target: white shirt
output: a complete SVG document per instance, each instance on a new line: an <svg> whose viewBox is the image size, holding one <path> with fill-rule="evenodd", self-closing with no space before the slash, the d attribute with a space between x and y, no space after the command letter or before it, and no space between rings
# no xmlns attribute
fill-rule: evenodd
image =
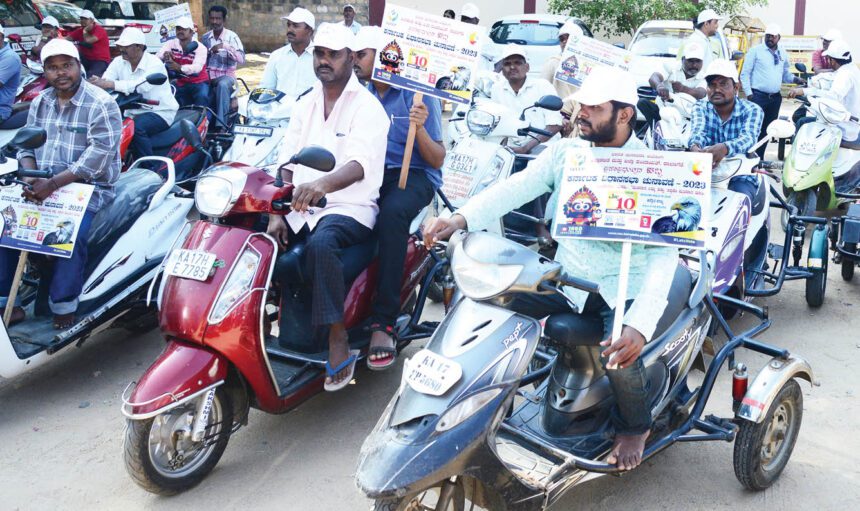
<svg viewBox="0 0 860 511"><path fill-rule="evenodd" d="M345 21L341 21L339 25L345 26L351 30L352 30L353 34L357 35L362 25L357 22L358 21L353 20L352 24L348 26L346 25Z"/></svg>
<svg viewBox="0 0 860 511"><path fill-rule="evenodd" d="M853 62L842 66L833 73L833 81L829 91L824 91L822 94L818 89L814 89L818 95L832 98L840 101L853 117L860 117L860 70ZM844 122L839 125L843 133L843 140L850 142L857 141L860 136L860 126L856 123L848 121Z"/></svg>
<svg viewBox="0 0 860 511"><path fill-rule="evenodd" d="M162 74L167 76L167 71L163 62L154 55L149 53L144 53L136 69L132 72L130 63L121 57L114 57L101 78L114 82L114 90L121 93L131 94L137 86L137 92L141 93L144 99L158 101L159 105L153 105L146 108L130 109L125 112L132 116L149 112L157 113L168 125L172 124L179 106L172 92L168 81L161 85L151 85L145 82L145 78L150 74Z"/></svg>
<svg viewBox="0 0 860 511"><path fill-rule="evenodd" d="M288 96L294 99L318 82L313 67L313 45L309 45L300 56L296 54L291 45L288 44L272 53L265 67L259 87L273 89L283 92Z"/></svg>
<svg viewBox="0 0 860 511"><path fill-rule="evenodd" d="M324 100L321 82L315 84L312 91L298 101L293 110L291 120L279 152L282 164L307 145L320 145L332 152L336 160L334 171L351 161L357 162L364 169L364 178L345 188L327 195L327 205L323 208L313 208L303 213L292 211L285 218L294 232L298 232L306 223L312 231L321 218L331 213L350 217L371 229L374 227L378 210L377 201L383 177L388 133L390 122L380 102L364 87L353 74L342 94L335 104L327 119L324 118ZM293 171L292 184L298 185L316 180L327 174L300 165L287 167Z"/></svg>
<svg viewBox="0 0 860 511"><path fill-rule="evenodd" d="M679 62L677 68L669 74L664 83L668 86L671 92L671 82L679 82L683 85L689 88L706 88L707 86L703 70L689 79L683 71L683 64Z"/></svg>
<svg viewBox="0 0 860 511"><path fill-rule="evenodd" d="M514 92L508 80L502 78L496 82L491 90L491 99L511 109L518 117L523 110L534 105L542 97L548 95L557 95L557 91L546 79L527 77L523 85L518 92ZM562 125L562 118L561 113L540 108L532 108L525 112L525 119L533 128L544 129L550 125ZM528 136L509 139L509 145L516 146L523 146L532 138Z"/></svg>
<svg viewBox="0 0 860 511"><path fill-rule="evenodd" d="M684 46L692 42L696 42L702 46L705 51L702 69L704 72L713 60L726 57L722 53L722 44L718 35L710 36L705 35L700 29L694 29L693 32L684 42L678 53L680 62L680 57Z"/></svg>

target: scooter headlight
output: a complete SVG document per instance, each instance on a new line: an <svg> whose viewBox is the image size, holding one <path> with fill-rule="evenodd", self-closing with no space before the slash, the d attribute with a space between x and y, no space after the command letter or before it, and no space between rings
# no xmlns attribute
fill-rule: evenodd
<svg viewBox="0 0 860 511"><path fill-rule="evenodd" d="M731 178L740 170L743 161L739 158L725 158L720 163L712 172L712 183L718 183Z"/></svg>
<svg viewBox="0 0 860 511"><path fill-rule="evenodd" d="M486 136L493 131L500 121L499 117L488 112L478 109L471 109L466 116L466 122L470 132L477 136Z"/></svg>
<svg viewBox="0 0 860 511"><path fill-rule="evenodd" d="M452 272L457 286L465 296L475 300L485 300L501 294L511 286L516 281L523 269L523 265L506 265L482 263L467 255L461 243L455 248L452 259Z"/></svg>
<svg viewBox="0 0 860 511"><path fill-rule="evenodd" d="M209 170L198 180L195 191L195 203L198 210L201 214L211 217L222 217L238 199L244 188L247 174L232 168L223 167L214 167Z"/></svg>
<svg viewBox="0 0 860 511"><path fill-rule="evenodd" d="M458 425L473 415L479 410L498 396L502 391L502 387L496 387L479 392L461 401L452 407L441 416L435 428L438 432L446 431Z"/></svg>
<svg viewBox="0 0 860 511"><path fill-rule="evenodd" d="M237 304L251 292L251 288L260 260L260 254L248 245L237 260L222 287L210 313L208 320L209 324L219 324Z"/></svg>
<svg viewBox="0 0 860 511"><path fill-rule="evenodd" d="M490 168L478 184L476 185L472 195L476 195L497 181L505 163L504 159L496 154L490 164Z"/></svg>

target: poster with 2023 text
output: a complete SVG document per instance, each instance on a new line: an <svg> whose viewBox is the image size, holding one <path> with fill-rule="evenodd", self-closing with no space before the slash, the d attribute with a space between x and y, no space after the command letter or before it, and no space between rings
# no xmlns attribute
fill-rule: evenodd
<svg viewBox="0 0 860 511"><path fill-rule="evenodd" d="M570 84L579 87L592 70L600 66L616 67L624 71L629 71L634 58L633 54L629 51L589 37L576 35L570 35L555 75L556 79Z"/></svg>

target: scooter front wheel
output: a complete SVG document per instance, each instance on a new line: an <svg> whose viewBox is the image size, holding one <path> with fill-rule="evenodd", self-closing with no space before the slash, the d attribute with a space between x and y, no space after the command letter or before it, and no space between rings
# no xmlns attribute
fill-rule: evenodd
<svg viewBox="0 0 860 511"><path fill-rule="evenodd" d="M376 500L373 511L411 511L415 510L430 511L459 511L484 509L469 500L463 482L463 478L458 478L454 481L450 480L443 481L432 487L420 492L400 498L388 499ZM467 507L467 503L471 503L471 507ZM473 479L473 483L477 484Z"/></svg>
<svg viewBox="0 0 860 511"><path fill-rule="evenodd" d="M205 478L218 462L228 443L233 421L233 412L228 393L218 386L213 398L208 419L205 426L203 440L192 441L192 430L198 403L198 398L146 420L127 420L124 442L124 461L127 472L138 485L150 492L162 495L174 495L191 488Z"/></svg>

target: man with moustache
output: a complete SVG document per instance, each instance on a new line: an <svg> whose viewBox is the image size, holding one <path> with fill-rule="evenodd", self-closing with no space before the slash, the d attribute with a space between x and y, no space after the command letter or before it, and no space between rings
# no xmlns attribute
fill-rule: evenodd
<svg viewBox="0 0 860 511"><path fill-rule="evenodd" d="M705 50L698 42L690 42L684 46L681 52L681 61L680 66L665 77L659 72L653 73L649 80L649 84L664 101L669 101L672 93L686 93L698 100L704 98L707 94L705 80L701 73ZM655 102L643 98L639 100L637 106L648 124L654 124L661 120L659 113L659 108Z"/></svg>
<svg viewBox="0 0 860 511"><path fill-rule="evenodd" d="M22 168L48 170L54 175L50 178L28 179L31 188L24 190L23 197L39 204L57 190L73 182L81 182L94 185L93 193L78 231L78 239L71 258L54 258L52 274L43 275L42 284L49 284L49 305L54 315L54 329L66 329L73 325L80 295L84 282L83 275L87 257L86 241L91 222L97 212L112 201L114 196L114 184L120 173L119 147L122 128L122 120L118 106L110 95L98 87L82 79L82 67L78 50L72 42L55 38L44 45L41 54L46 79L51 87L41 92L30 106L27 126L44 128L48 135L44 145L34 150L20 150L17 156ZM2 247L0 251L0 306L4 307L10 290L18 259L18 251ZM25 311L19 306L15 306L10 323L20 322L25 319Z"/></svg>
<svg viewBox="0 0 860 511"><path fill-rule="evenodd" d="M219 119L226 121L230 108L232 96L236 83L236 67L245 63L245 54L243 45L238 35L225 27L228 10L222 5L213 5L208 11L210 31L204 34L201 40L208 50L207 70L210 78L210 93L213 110ZM226 126L219 124L213 127L214 131L225 130Z"/></svg>
<svg viewBox="0 0 860 511"><path fill-rule="evenodd" d="M622 243L564 238L560 240L556 257L568 274L598 283L601 292L592 294L569 288L563 290L575 309L560 295L519 294L509 305L511 309L538 319L557 313L576 312L602 319L604 334L602 358L605 362L612 353L618 368L607 368L607 374L616 399L612 420L615 431L615 442L607 461L626 471L639 466L651 425L644 368L639 356L647 340L651 338L667 304L667 298L678 261L678 251L672 248L634 244L629 279L629 293L625 304L616 304ZM425 231L424 238L427 244L450 237L457 229L480 230L515 208L545 193L556 195L563 178L568 149L582 147L611 147L645 151L645 145L633 134L638 96L635 80L631 74L614 68L598 67L591 72L573 98L582 107L575 121L581 131L580 138L559 140L551 144L522 171L476 195L450 219L437 218ZM624 325L619 339L611 340L615 306L625 306Z"/></svg>
<svg viewBox="0 0 860 511"><path fill-rule="evenodd" d="M317 81L313 64L313 53L314 47L311 41L315 27L315 19L313 14L306 9L298 7L289 14L281 19L287 21L287 38L288 44L272 53L265 67L259 87L277 90L284 93L289 97L295 99L313 86Z"/></svg>
<svg viewBox="0 0 860 511"><path fill-rule="evenodd" d="M280 171L284 181L294 184L290 213L285 217L270 214L268 232L283 249L289 243L305 240L305 272L312 284L311 324L315 328L328 328L329 357L326 366L327 377L324 386L327 391L337 391L349 384L354 370L357 353L349 350L348 335L343 322L346 291L342 253L345 248L364 242L372 236L378 210L377 201L384 171L389 121L381 104L358 80L353 71L355 60L350 45L354 36L348 28L338 24L322 23L317 31L313 53L314 72L319 80L295 105L288 130L279 152L283 162L308 145L319 145L334 153L336 164L332 172L321 172L299 165L281 165ZM324 207L315 207L323 196L328 200Z"/></svg>

